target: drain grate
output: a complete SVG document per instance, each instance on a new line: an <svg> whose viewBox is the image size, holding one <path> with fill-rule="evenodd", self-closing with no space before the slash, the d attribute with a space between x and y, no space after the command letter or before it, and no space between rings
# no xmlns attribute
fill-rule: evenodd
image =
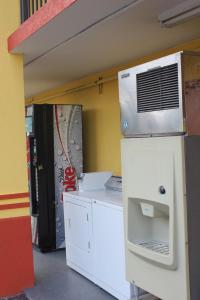
<svg viewBox="0 0 200 300"><path fill-rule="evenodd" d="M165 255L169 255L169 245L166 243L158 241L152 240L150 241L138 241L134 243L137 245L143 247L147 249L155 252L161 254Z"/></svg>

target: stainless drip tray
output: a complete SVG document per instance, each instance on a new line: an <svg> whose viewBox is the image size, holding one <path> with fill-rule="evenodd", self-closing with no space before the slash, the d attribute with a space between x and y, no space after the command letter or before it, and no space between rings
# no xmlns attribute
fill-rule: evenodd
<svg viewBox="0 0 200 300"><path fill-rule="evenodd" d="M147 249L163 255L169 255L169 245L166 243L159 241L153 240L147 241L141 240L143 241L136 241L135 244L136 245Z"/></svg>

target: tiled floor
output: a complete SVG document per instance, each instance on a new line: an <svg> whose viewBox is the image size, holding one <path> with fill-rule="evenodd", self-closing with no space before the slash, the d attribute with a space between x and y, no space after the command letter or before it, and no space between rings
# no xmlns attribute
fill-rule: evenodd
<svg viewBox="0 0 200 300"><path fill-rule="evenodd" d="M29 289L25 291L27 297L31 300L113 300L116 299L79 274L67 267L65 261L65 250L44 254L34 250L35 269L36 283L35 287L33 289Z"/></svg>

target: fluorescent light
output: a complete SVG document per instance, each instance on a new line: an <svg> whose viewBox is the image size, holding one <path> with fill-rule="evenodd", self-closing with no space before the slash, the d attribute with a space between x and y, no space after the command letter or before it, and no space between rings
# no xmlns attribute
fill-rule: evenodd
<svg viewBox="0 0 200 300"><path fill-rule="evenodd" d="M200 0L187 0L172 8L164 12L159 15L159 20L162 26L167 27L171 27L188 20L196 16L199 16L200 14Z"/></svg>

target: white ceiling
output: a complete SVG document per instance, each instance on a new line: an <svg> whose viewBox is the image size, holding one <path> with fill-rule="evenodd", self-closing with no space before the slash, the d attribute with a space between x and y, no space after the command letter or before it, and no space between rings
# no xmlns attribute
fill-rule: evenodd
<svg viewBox="0 0 200 300"><path fill-rule="evenodd" d="M158 15L164 11L182 2L182 0L145 0L141 1L125 0L78 0L77 2L54 19L42 29L17 47L14 52L18 53L23 52L25 55L25 91L26 97L30 97L39 93L93 73L98 72L160 50L172 47L181 43L200 37L200 16L189 21L172 28L162 28L158 21Z"/></svg>

